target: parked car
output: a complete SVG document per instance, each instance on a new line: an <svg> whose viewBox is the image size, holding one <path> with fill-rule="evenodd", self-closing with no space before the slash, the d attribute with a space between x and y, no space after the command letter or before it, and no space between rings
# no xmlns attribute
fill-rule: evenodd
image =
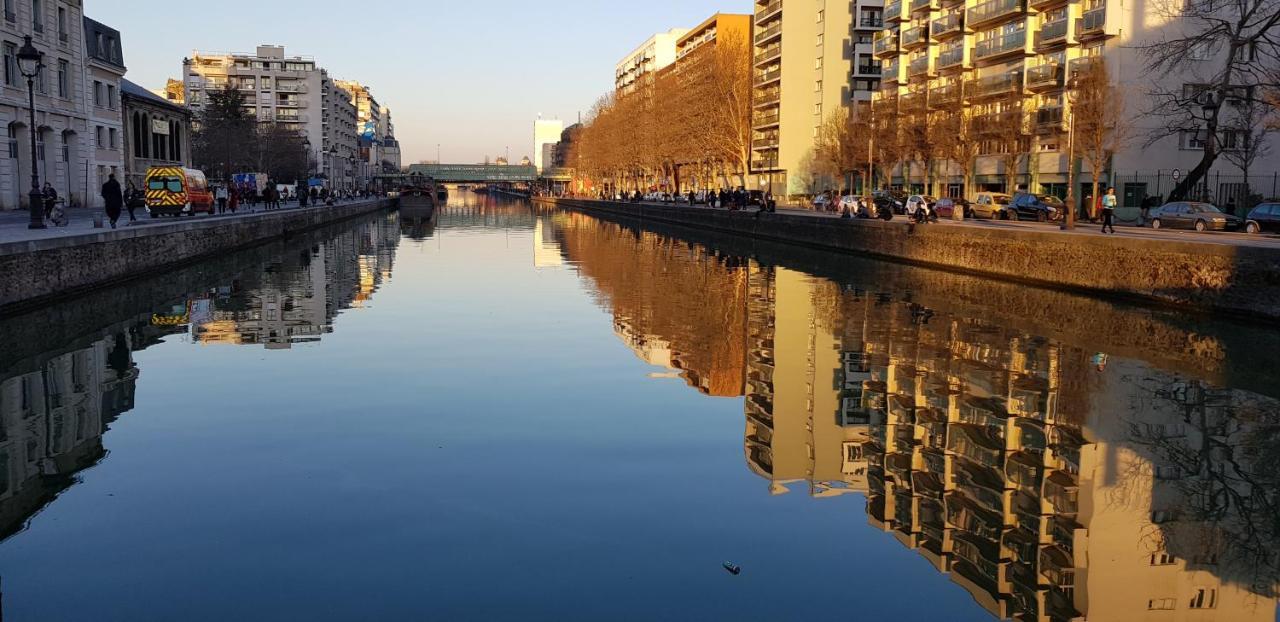
<svg viewBox="0 0 1280 622"><path fill-rule="evenodd" d="M819 194L812 200L812 206L815 211L823 212L828 211L830 199L826 194Z"/></svg>
<svg viewBox="0 0 1280 622"><path fill-rule="evenodd" d="M941 197L934 205L934 209L939 219L952 219L956 209L961 209L965 218L972 218L970 205L968 201L962 198L948 197Z"/></svg>
<svg viewBox="0 0 1280 622"><path fill-rule="evenodd" d="M971 206L972 217L978 218L1001 219L1009 220L1017 218L1011 208L1012 198L1009 194L985 192L978 194Z"/></svg>
<svg viewBox="0 0 1280 622"><path fill-rule="evenodd" d="M905 204L908 197L900 191L892 190L887 191L877 191L873 193L873 199L878 209L882 207L889 207L894 213L901 214L905 214Z"/></svg>
<svg viewBox="0 0 1280 622"><path fill-rule="evenodd" d="M1058 219L1063 212L1058 208L1048 203L1044 198L1049 195L1036 195L1020 191L1012 200L1012 212L1007 219L1012 220L1033 220L1043 222ZM1055 197L1047 197L1056 200Z"/></svg>
<svg viewBox="0 0 1280 622"><path fill-rule="evenodd" d="M938 200L932 196L918 195L912 195L907 200L904 207L905 215L914 216L917 210L923 206L931 210Z"/></svg>
<svg viewBox="0 0 1280 622"><path fill-rule="evenodd" d="M1263 203L1251 210L1246 219L1245 228L1246 232L1253 234L1264 232L1275 232L1280 231L1280 203Z"/></svg>
<svg viewBox="0 0 1280 622"><path fill-rule="evenodd" d="M750 206L764 206L764 192L760 190L748 190L747 204Z"/></svg>
<svg viewBox="0 0 1280 622"><path fill-rule="evenodd" d="M847 194L847 195L841 197L839 203L839 208L842 213L847 211L851 214L856 214L861 197Z"/></svg>
<svg viewBox="0 0 1280 622"><path fill-rule="evenodd" d="M1156 229L1166 228L1175 229L1193 229L1200 232L1212 230L1231 231L1239 228L1242 222L1238 217L1221 212L1218 208L1208 203L1183 201L1168 203L1152 212L1151 228Z"/></svg>

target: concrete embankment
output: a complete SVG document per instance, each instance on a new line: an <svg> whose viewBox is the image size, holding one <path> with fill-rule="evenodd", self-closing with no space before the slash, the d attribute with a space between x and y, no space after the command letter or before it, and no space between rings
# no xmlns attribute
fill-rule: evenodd
<svg viewBox="0 0 1280 622"><path fill-rule="evenodd" d="M807 246L893 260L955 272L1198 311L1226 314L1251 319L1280 319L1280 253L1277 249L1186 241L1154 240L1064 233L1053 230L1037 231L938 225L915 226L900 220L890 222L825 218L795 214L760 214L696 208L574 199L539 198L535 201L591 212L693 228L749 238Z"/></svg>
<svg viewBox="0 0 1280 622"><path fill-rule="evenodd" d="M388 208L388 201L377 200L329 207L273 211L230 218L179 220L169 224L111 230L96 233L4 243L0 247L0 315L12 314L46 303L92 290L167 271L180 266L277 239L289 237L330 224Z"/></svg>

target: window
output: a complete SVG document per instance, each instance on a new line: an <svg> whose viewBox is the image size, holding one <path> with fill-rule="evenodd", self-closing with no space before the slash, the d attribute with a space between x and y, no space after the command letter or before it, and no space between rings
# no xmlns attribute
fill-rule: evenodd
<svg viewBox="0 0 1280 622"><path fill-rule="evenodd" d="M1174 610L1176 605L1174 598L1160 598L1158 599L1151 599L1148 603L1148 610Z"/></svg>
<svg viewBox="0 0 1280 622"><path fill-rule="evenodd" d="M105 139L105 127L100 125L95 127L96 142L96 146L100 149L105 148L106 144Z"/></svg>
<svg viewBox="0 0 1280 622"><path fill-rule="evenodd" d="M1192 609L1212 609L1216 607L1216 588L1198 588L1192 597L1189 606Z"/></svg>
<svg viewBox="0 0 1280 622"><path fill-rule="evenodd" d="M42 33L44 31L43 18L43 4L42 0L32 0L33 22L33 30L38 33Z"/></svg>
<svg viewBox="0 0 1280 622"><path fill-rule="evenodd" d="M112 110L117 109L117 88L113 85L107 85L107 107Z"/></svg>
<svg viewBox="0 0 1280 622"><path fill-rule="evenodd" d="M1174 564L1176 561L1176 557L1166 552L1158 552L1160 553L1155 553L1150 556L1150 566L1165 566Z"/></svg>
<svg viewBox="0 0 1280 622"><path fill-rule="evenodd" d="M105 91L104 84L100 81L93 81L93 93L94 105L98 107L103 107L105 104Z"/></svg>
<svg viewBox="0 0 1280 622"><path fill-rule="evenodd" d="M112 127L109 131L109 142L108 144L110 149L116 149L118 144L118 130Z"/></svg>
<svg viewBox="0 0 1280 622"><path fill-rule="evenodd" d="M12 122L8 127L7 132L9 159L18 159L19 155L19 150L17 128Z"/></svg>
<svg viewBox="0 0 1280 622"><path fill-rule="evenodd" d="M19 73L16 60L17 47L15 43L4 42L4 83L8 86L17 86L19 83Z"/></svg>
<svg viewBox="0 0 1280 622"><path fill-rule="evenodd" d="M67 28L67 13L65 8L60 6L57 10L57 24L59 40L64 43L69 40L69 36Z"/></svg>
<svg viewBox="0 0 1280 622"><path fill-rule="evenodd" d="M14 0L4 0L3 4L4 16L5 21L12 23L16 21L16 14L14 4Z"/></svg>
<svg viewBox="0 0 1280 622"><path fill-rule="evenodd" d="M70 97L70 68L68 60L60 59L57 66L57 85L58 97L65 99Z"/></svg>

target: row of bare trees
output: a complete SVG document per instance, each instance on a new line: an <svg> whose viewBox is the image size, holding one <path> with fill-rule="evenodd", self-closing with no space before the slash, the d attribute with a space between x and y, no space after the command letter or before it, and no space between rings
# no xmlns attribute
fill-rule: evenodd
<svg viewBox="0 0 1280 622"><path fill-rule="evenodd" d="M304 178L315 169L315 163L309 152L304 134L277 123L259 123L254 115L248 111L244 93L228 85L224 89L208 93L208 103L198 116L197 128L193 135L193 157L195 165L210 174L213 179L228 180L236 173L249 172L266 173L271 179L291 181Z"/></svg>
<svg viewBox="0 0 1280 622"><path fill-rule="evenodd" d="M1008 193L1017 191L1018 173L1028 163L1032 133L1041 131L1060 136L1065 150L1072 150L1091 174L1095 198L1112 155L1130 141L1131 127L1122 90L1112 82L1105 60L1098 58L1063 70L1069 83L1063 106L1032 109L1020 92L971 105L960 105L968 90L980 86L975 81L955 82L930 94L935 100L927 105L923 93L905 95L897 102L876 103L874 111L862 105L838 110L825 120L815 142L815 164L822 173L838 178L856 172L886 187L897 170L905 182L930 189L944 180L962 176L965 188L972 188L977 159L985 154L998 158L1004 170Z"/></svg>
<svg viewBox="0 0 1280 622"><path fill-rule="evenodd" d="M752 81L750 47L744 37L726 32L716 42L705 44L663 71L644 76L627 90L605 95L595 104L579 137L571 145L567 161L579 174L616 190L634 190L666 184L671 188L701 186L730 185L736 176L738 185L746 185L751 145ZM696 183L681 183L693 177Z"/></svg>

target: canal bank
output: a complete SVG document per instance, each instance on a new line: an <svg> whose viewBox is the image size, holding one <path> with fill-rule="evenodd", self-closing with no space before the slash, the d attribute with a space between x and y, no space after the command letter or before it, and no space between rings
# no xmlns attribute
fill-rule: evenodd
<svg viewBox="0 0 1280 622"><path fill-rule="evenodd" d="M1249 319L1280 318L1280 248L1104 236L1046 230L1018 230L963 226L916 226L903 221L845 220L800 214L740 212L676 206L540 197L534 201L589 212L719 232L743 237L807 246L905 262L943 270L1179 308L1230 315Z"/></svg>
<svg viewBox="0 0 1280 622"><path fill-rule="evenodd" d="M391 204L383 199L332 206L272 211L227 218L180 220L168 224L100 231L95 233L0 243L0 315L8 315L46 303L137 278L163 272L186 264L277 239L284 238L387 208Z"/></svg>

